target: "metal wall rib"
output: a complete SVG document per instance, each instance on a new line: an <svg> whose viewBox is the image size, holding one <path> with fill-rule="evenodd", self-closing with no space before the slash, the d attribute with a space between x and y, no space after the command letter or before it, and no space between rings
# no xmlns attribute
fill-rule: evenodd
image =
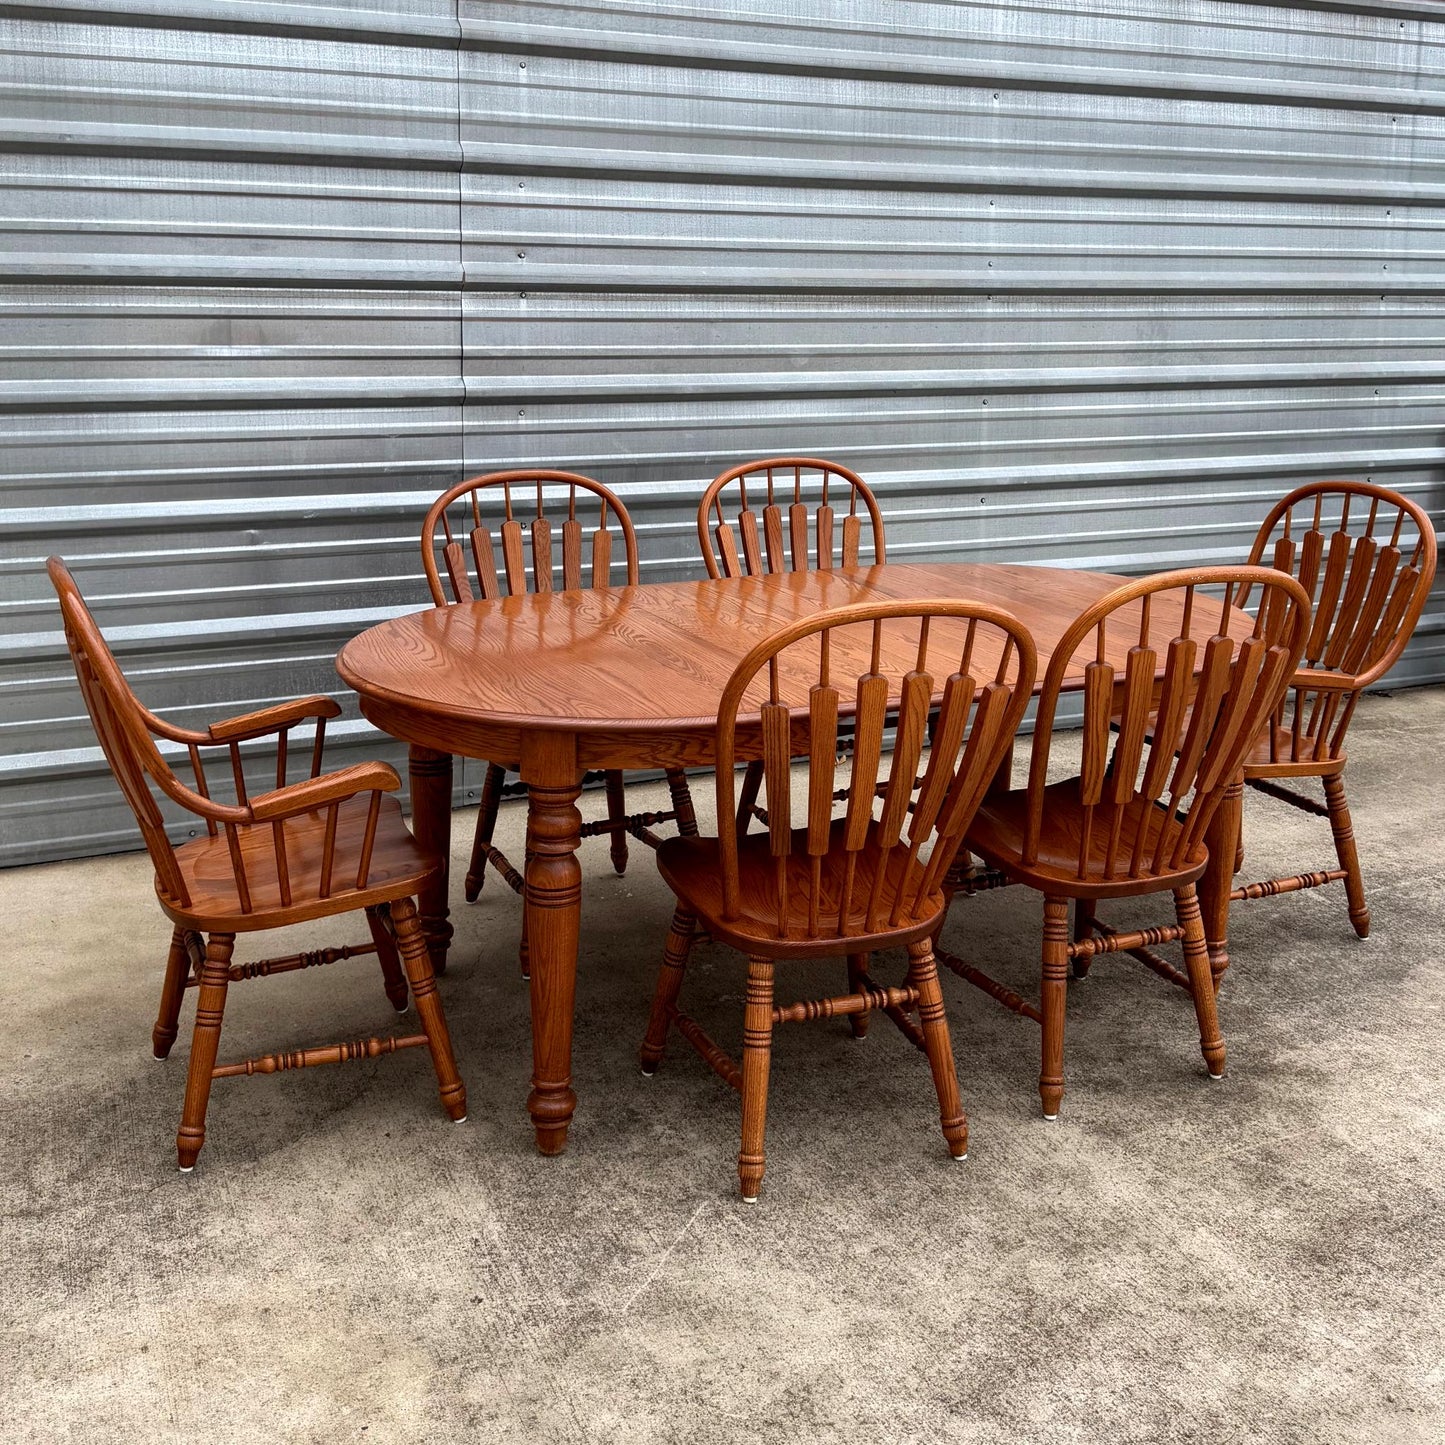
<svg viewBox="0 0 1445 1445"><path fill-rule="evenodd" d="M1128 571L1239 556L1269 501L1303 479L1369 475L1416 496L1440 519L1445 310L1445 25L1417 3L893 3L787 0L769 13L713 2L268 4L245 0L110 0L110 4L0 5L0 412L0 577L0 863L132 847L135 836L84 723L39 561L66 554L148 702L192 721L310 690L340 692L330 663L338 643L373 620L423 604L414 540L422 506L461 471L543 461L600 475L636 510L647 580L696 574L691 509L701 485L730 460L785 449L837 455L877 484L895 556L1048 561ZM1433 606L1397 678L1445 679L1445 606ZM354 714L341 751L379 750Z"/></svg>

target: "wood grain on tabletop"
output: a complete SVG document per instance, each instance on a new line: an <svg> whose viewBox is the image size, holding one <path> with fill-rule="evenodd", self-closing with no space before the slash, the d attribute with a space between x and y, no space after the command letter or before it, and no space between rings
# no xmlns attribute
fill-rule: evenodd
<svg viewBox="0 0 1445 1445"><path fill-rule="evenodd" d="M444 716L489 718L530 727L645 729L714 724L718 697L738 659L765 636L826 608L874 600L970 598L1012 611L1032 634L1044 658L1081 611L1122 583L1117 576L1053 568L989 564L891 564L852 571L782 573L759 577L527 595L420 612L381 624L347 643L337 660L341 677L361 694ZM1122 669L1137 632L1137 618L1120 613L1120 627L1107 639L1106 658ZM841 663L863 662L869 643L867 628L833 639ZM1180 619L1162 605L1152 619L1161 643L1171 636ZM784 696L802 697L811 679L803 670L784 677ZM1080 654L1067 684L1081 687L1089 658ZM1236 613L1230 633L1246 635L1250 619Z"/></svg>

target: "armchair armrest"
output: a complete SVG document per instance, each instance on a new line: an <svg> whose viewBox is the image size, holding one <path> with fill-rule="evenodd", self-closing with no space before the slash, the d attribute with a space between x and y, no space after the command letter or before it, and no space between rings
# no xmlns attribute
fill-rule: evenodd
<svg viewBox="0 0 1445 1445"><path fill-rule="evenodd" d="M1291 688L1303 688L1322 691L1346 693L1355 691L1360 684L1356 676L1324 669L1300 668L1293 674L1290 684Z"/></svg>
<svg viewBox="0 0 1445 1445"><path fill-rule="evenodd" d="M397 773L386 763L370 761L282 787L252 799L250 805L251 817L257 822L274 822L341 802L362 792L391 792L399 790L401 784Z"/></svg>
<svg viewBox="0 0 1445 1445"><path fill-rule="evenodd" d="M280 704L212 724L208 731L210 741L218 744L252 739L273 733L307 719L330 720L340 715L341 707L333 700L319 694Z"/></svg>

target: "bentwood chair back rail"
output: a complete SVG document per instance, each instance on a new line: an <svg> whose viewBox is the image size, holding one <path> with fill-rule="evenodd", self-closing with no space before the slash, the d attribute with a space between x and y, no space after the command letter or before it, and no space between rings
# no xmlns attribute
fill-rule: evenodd
<svg viewBox="0 0 1445 1445"><path fill-rule="evenodd" d="M1378 681L1396 663L1422 614L1436 571L1437 541L1430 519L1414 501L1382 487L1358 482L1332 481L1300 487L1279 502L1263 522L1249 557L1250 563L1269 563L1298 579L1312 601L1313 613L1301 669L1271 723L1244 761L1244 781L1263 794L1330 821L1339 866L1245 885L1232 890L1235 901L1253 899L1343 881L1351 923L1360 937L1368 936L1370 920L1343 779L1346 763L1345 736L1361 692ZM1324 804L1280 782L1312 776L1322 780ZM1243 866L1242 846L1234 866Z"/></svg>
<svg viewBox="0 0 1445 1445"><path fill-rule="evenodd" d="M430 1049L444 1107L453 1120L465 1119L466 1101L413 899L437 872L437 861L420 850L400 818L397 773L381 762L321 774L325 722L340 712L334 701L316 696L220 722L203 732L174 727L145 708L131 691L63 561L52 557L46 565L61 604L65 633L81 690L105 756L136 819L155 868L158 903L174 925L153 1042L156 1058L165 1059L176 1037L184 990L199 987L195 1023L177 1150L180 1168L190 1170L203 1146L211 1080L365 1058L423 1045ZM217 1067L216 1060L229 983L375 953L379 958L386 995L397 1012L405 1012L409 986L423 1032L273 1053ZM364 909L373 942L241 964L231 962L236 934L283 926ZM277 738L275 787L258 796L248 794L240 744L268 736ZM307 780L286 784L288 734L307 721L316 727ZM176 848L167 833L156 794L205 822L205 834ZM201 751L223 748L229 762L235 803L213 799ZM157 746L156 738L185 747L194 775L194 787L177 778Z"/></svg>
<svg viewBox="0 0 1445 1445"><path fill-rule="evenodd" d="M618 542L623 583L636 586L639 574L636 532L624 505L609 488L590 478L561 470L511 470L470 478L445 491L428 510L422 530L422 560L435 606L524 594L553 591L558 581L566 591L612 586ZM628 833L655 848L661 840L651 829L657 824L674 821L683 832L695 831L692 804L681 769L667 772L674 806L667 812L627 814L622 771L605 771L607 818L584 825L583 836L609 835L614 869L623 874L628 862ZM463 891L468 902L478 898L489 862L516 893L523 891L523 875L492 842L506 774L504 766L489 762L483 782L473 848ZM527 972L527 945L523 939L523 972Z"/></svg>
<svg viewBox="0 0 1445 1445"><path fill-rule="evenodd" d="M928 1056L938 1097L943 1133L954 1158L966 1155L967 1134L931 943L945 907L945 878L955 851L1027 706L1037 665L1033 639L1009 613L974 602L900 602L841 607L789 627L755 647L733 672L719 703L716 740L718 838L672 838L658 853L659 869L679 898L641 1056L644 1073L654 1071L673 1023L722 1078L742 1093L742 1141L738 1170L743 1198L756 1200L764 1168L763 1144L772 1030L776 1023L885 1011ZM749 959L741 1068L676 1004L699 921L712 937L742 951ZM776 962L847 956L855 961L848 994L778 1006L772 1001ZM768 831L748 835L738 826L735 793L740 715L747 719L753 753L760 739L767 800ZM908 948L908 976L900 987L880 987L867 972L868 954L887 947ZM836 788L840 712L854 725L851 776L840 797ZM890 720L897 729L891 756L883 756L884 732ZM795 785L792 759L807 757L806 779ZM916 1007L922 1028L907 1016Z"/></svg>
<svg viewBox="0 0 1445 1445"><path fill-rule="evenodd" d="M1192 994L1209 1075L1222 1075L1226 1049L1217 1022L1216 991L1196 889L1208 863L1206 831L1256 739L1280 705L1306 642L1309 602L1301 583L1271 567L1241 566L1175 571L1128 583L1085 610L1053 651L1040 694L1027 787L990 794L969 828L965 846L1009 879L1035 888L1045 896L1041 996L1037 1007L962 960L939 954L954 971L1042 1026L1041 1096L1045 1117L1056 1118L1064 1090L1063 1057L1065 993L1069 965L1105 953L1132 951L1164 977ZM1053 784L1047 780L1055 714L1067 671L1079 653L1091 658L1084 670L1084 721L1080 775ZM1176 924L1132 933L1109 931L1086 910L1095 900L1172 891ZM1257 590L1259 605L1252 631L1243 640L1231 635L1233 618ZM1183 942L1184 973L1151 952L1156 943ZM1111 637L1133 637L1122 674L1109 659ZM1069 900L1079 900L1080 924L1070 942Z"/></svg>
<svg viewBox="0 0 1445 1445"><path fill-rule="evenodd" d="M709 485L699 505L697 522L700 550L710 578L864 566L864 522L866 517L873 564L885 562L884 524L875 498L861 477L844 466L818 458L787 456L742 463L723 472ZM845 498L847 509L839 516L839 508Z"/></svg>

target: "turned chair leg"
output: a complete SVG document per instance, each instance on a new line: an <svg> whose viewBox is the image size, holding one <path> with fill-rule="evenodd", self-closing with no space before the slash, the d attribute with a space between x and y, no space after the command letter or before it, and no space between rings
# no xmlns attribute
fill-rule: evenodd
<svg viewBox="0 0 1445 1445"><path fill-rule="evenodd" d="M765 1158L764 1144L771 1047L774 965L771 959L754 957L749 960L743 1037L741 1146L738 1158L738 1172L742 1199L749 1204L757 1201L764 1172Z"/></svg>
<svg viewBox="0 0 1445 1445"><path fill-rule="evenodd" d="M441 1101L449 1117L456 1122L465 1122L467 1115L466 1093L457 1068L425 938L413 899L404 897L390 904L390 915L418 1017L427 1040L437 1078Z"/></svg>
<svg viewBox="0 0 1445 1445"><path fill-rule="evenodd" d="M667 939L646 1032L639 1054L642 1073L647 1076L654 1074L662 1058L690 952L696 937L696 920L693 912L679 905L675 911Z"/></svg>
<svg viewBox="0 0 1445 1445"><path fill-rule="evenodd" d="M1339 773L1323 777L1324 792L1340 868L1346 871L1345 883L1350 922L1361 939L1369 936L1371 919L1365 896L1363 881L1342 777Z"/></svg>
<svg viewBox="0 0 1445 1445"><path fill-rule="evenodd" d="M693 801L685 772L680 769L667 769L666 774L678 833L682 836L699 836Z"/></svg>
<svg viewBox="0 0 1445 1445"><path fill-rule="evenodd" d="M616 770L607 770L604 776L606 798L609 823L614 825L610 830L610 856L615 871L619 876L625 873L628 861L628 848L627 831L624 825L627 815L623 774Z"/></svg>
<svg viewBox="0 0 1445 1445"><path fill-rule="evenodd" d="M1222 1078L1226 1059L1226 1049L1218 1024L1216 999L1203 922L1195 884L1191 883L1174 891L1177 922L1184 930L1182 945L1199 1027L1201 1047L1210 1078Z"/></svg>
<svg viewBox="0 0 1445 1445"><path fill-rule="evenodd" d="M1084 899L1074 900L1073 911L1073 927L1072 936L1075 943L1086 941L1092 936L1093 930L1089 923L1090 905ZM1084 955L1072 959L1071 970L1074 978L1081 979L1087 977L1093 961L1093 955Z"/></svg>
<svg viewBox="0 0 1445 1445"><path fill-rule="evenodd" d="M861 991L864 986L863 979L868 970L869 954L853 954L847 956L847 979L849 992L856 993ZM867 1036L870 1016L868 1012L849 1015L849 1020L852 1036L860 1040Z"/></svg>
<svg viewBox="0 0 1445 1445"><path fill-rule="evenodd" d="M467 902L475 902L485 881L485 869L488 859L488 850L492 843L505 777L505 768L489 763L482 786L478 817L471 856L464 884L464 896Z"/></svg>
<svg viewBox="0 0 1445 1445"><path fill-rule="evenodd" d="M393 936L384 913L385 905L365 909L368 924L377 950L387 998L398 1013L404 1013L408 1005L408 989Z"/></svg>
<svg viewBox="0 0 1445 1445"><path fill-rule="evenodd" d="M218 1048L235 939L232 933L211 933L200 978L192 1044L180 1126L177 1137L178 1166L182 1172L191 1172L205 1141L205 1120Z"/></svg>
<svg viewBox="0 0 1445 1445"><path fill-rule="evenodd" d="M1064 1091L1063 1058L1065 1017L1069 963L1069 902L1065 898L1046 897L1044 908L1041 996L1042 1031L1042 1057L1039 1088L1044 1118L1056 1120Z"/></svg>
<svg viewBox="0 0 1445 1445"><path fill-rule="evenodd" d="M936 964L930 940L924 939L909 945L908 985L917 990L919 1015L927 1054L938 1098L942 1131L952 1157L960 1161L967 1158L968 1132L967 1119L961 1104L955 1064Z"/></svg>
<svg viewBox="0 0 1445 1445"><path fill-rule="evenodd" d="M178 1021L190 969L189 953L186 944L186 931L178 926L173 931L167 962L158 1014L152 1036L154 1058L158 1060L166 1060L178 1034Z"/></svg>

